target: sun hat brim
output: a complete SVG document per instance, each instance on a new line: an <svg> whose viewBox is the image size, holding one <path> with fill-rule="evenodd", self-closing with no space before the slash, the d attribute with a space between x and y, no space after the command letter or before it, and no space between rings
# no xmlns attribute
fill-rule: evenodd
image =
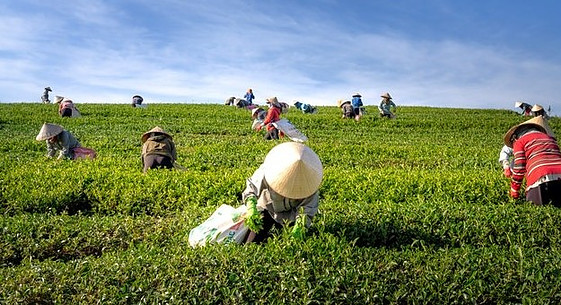
<svg viewBox="0 0 561 305"><path fill-rule="evenodd" d="M41 128L36 138L37 141L41 141L46 140L61 133L64 130L62 126L54 124L48 123L44 123Z"/></svg>
<svg viewBox="0 0 561 305"><path fill-rule="evenodd" d="M528 125L535 127L542 132L547 134L552 137L554 137L554 133L545 119L541 116L538 116L531 119L514 126L509 129L505 135L503 139L504 144L512 148L513 144L513 136L518 130L521 126Z"/></svg>
<svg viewBox="0 0 561 305"><path fill-rule="evenodd" d="M285 142L274 147L266 156L264 163L266 169L265 174L265 179L273 191L287 198L296 199L300 199L308 197L315 193L319 189L323 176L323 169L322 164L317 154L304 144L296 142Z"/></svg>
<svg viewBox="0 0 561 305"><path fill-rule="evenodd" d="M143 143L147 141L147 140L153 132L154 133L164 135L170 138L171 139L173 139L171 135L170 135L161 128L158 126L156 126L149 131L144 133L141 137L142 144Z"/></svg>

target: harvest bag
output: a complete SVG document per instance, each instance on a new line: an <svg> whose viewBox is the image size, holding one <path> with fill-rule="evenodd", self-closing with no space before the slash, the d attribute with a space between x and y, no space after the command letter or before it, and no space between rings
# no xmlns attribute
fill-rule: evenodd
<svg viewBox="0 0 561 305"><path fill-rule="evenodd" d="M190 231L189 236L189 243L192 247L203 246L209 243L226 243L234 242L240 244L244 241L248 230L244 223L244 216L246 212L246 207L245 205L235 208L229 205L223 204L204 222Z"/></svg>
<svg viewBox="0 0 561 305"><path fill-rule="evenodd" d="M293 141L298 142L304 142L308 140L308 138L293 125L286 119L281 119L271 124L279 130L285 134L287 136Z"/></svg>
<svg viewBox="0 0 561 305"><path fill-rule="evenodd" d="M96 151L90 148L82 147L77 147L72 150L74 155L73 159L75 160L80 159L93 159L97 156Z"/></svg>

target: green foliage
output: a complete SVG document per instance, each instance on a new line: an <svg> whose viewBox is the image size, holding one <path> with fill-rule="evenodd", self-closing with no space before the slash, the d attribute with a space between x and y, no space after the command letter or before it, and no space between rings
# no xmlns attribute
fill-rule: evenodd
<svg viewBox="0 0 561 305"><path fill-rule="evenodd" d="M399 107L396 120L379 119L373 105L361 122L340 119L340 108L320 106L318 114L308 115L295 110L284 115L309 137L308 145L317 152L324 165L324 177L320 190L320 210L303 240L293 239L288 231L279 232L264 245L215 245L192 249L187 240L190 229L203 222L220 204L240 205L246 178L260 165L268 151L280 141L263 141L262 135L251 130L250 112L222 105L152 104L145 110L117 104L78 104L83 116L75 119L57 117L56 105L28 104L0 104L0 231L0 303L82 303L271 304L290 303L313 304L380 304L561 303L561 210L508 199L508 186L497 160L504 132L524 119L512 111L413 107ZM43 122L57 123L74 133L84 146L94 148L99 156L96 160L60 161L45 158L45 143L34 140ZM171 134L177 146L178 161L186 170L154 170L142 175L140 155L142 133L158 125ZM549 123L557 134L561 133L560 119L552 118Z"/></svg>

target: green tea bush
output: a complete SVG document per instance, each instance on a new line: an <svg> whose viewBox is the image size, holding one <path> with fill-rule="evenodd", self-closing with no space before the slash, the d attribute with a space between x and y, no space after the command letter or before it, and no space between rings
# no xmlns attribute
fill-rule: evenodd
<svg viewBox="0 0 561 305"><path fill-rule="evenodd" d="M415 107L399 107L395 121L378 118L375 106L366 106L368 113L360 122L341 119L338 107L319 107L319 113L311 115L292 110L284 116L308 136L308 145L317 152L324 166L324 178L320 190L320 210L304 241L297 241L281 230L263 245L214 245L192 249L188 244L188 232L207 218L220 204L239 205L246 180L257 168L274 145L289 140L263 141L262 134L252 131L249 111L221 105L151 104L144 110L116 104L78 104L82 118L59 118L55 105L27 104L0 104L0 213L0 304L54 303L71 304L111 303L234 304L372 304L556 304L561 302L561 210L550 207L539 207L507 197L509 184L497 161L505 131L525 119L512 111ZM96 160L68 161L47 159L45 144L34 139L44 121L60 124L77 136L83 146L94 148L99 154ZM157 125L171 134L177 146L178 160L185 170L154 170L142 174L140 136ZM549 123L557 134L561 133L560 119L552 118Z"/></svg>

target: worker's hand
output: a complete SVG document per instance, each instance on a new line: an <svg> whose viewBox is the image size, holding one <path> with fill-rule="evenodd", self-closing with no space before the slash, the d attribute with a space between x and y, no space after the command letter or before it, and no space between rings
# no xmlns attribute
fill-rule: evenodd
<svg viewBox="0 0 561 305"><path fill-rule="evenodd" d="M518 191L515 191L511 189L509 194L511 198L515 199L519 199L519 195L520 196Z"/></svg>
<svg viewBox="0 0 561 305"><path fill-rule="evenodd" d="M247 209L246 215L245 224L248 228L250 230L257 233L263 228L263 221L261 213L257 209L257 199L255 195L252 195L246 198L245 202Z"/></svg>
<svg viewBox="0 0 561 305"><path fill-rule="evenodd" d="M505 177L509 178L513 175L512 174L510 167L506 167L505 169L504 167L504 173Z"/></svg>

